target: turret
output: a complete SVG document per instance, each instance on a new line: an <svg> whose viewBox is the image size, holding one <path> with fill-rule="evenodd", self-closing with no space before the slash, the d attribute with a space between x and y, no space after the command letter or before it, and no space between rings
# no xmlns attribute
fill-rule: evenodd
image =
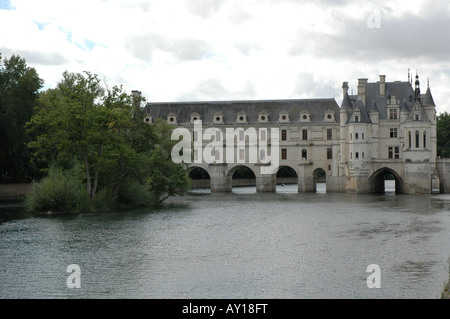
<svg viewBox="0 0 450 319"><path fill-rule="evenodd" d="M415 90L415 99L416 101L420 101L420 85L419 76L416 72Z"/></svg>

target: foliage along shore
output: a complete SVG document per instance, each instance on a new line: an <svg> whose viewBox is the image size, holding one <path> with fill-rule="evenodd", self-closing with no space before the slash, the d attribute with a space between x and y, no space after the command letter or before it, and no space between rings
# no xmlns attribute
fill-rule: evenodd
<svg viewBox="0 0 450 319"><path fill-rule="evenodd" d="M144 122L144 99L135 94L125 92L121 86L110 86L102 84L98 76L89 72L77 73L64 72L56 87L41 91L44 83L34 68L27 67L25 60L14 55L9 59L0 57L0 141L2 151L0 155L0 183L22 183L34 181L30 194L26 196L25 205L27 210L35 213L50 212L78 213L102 211L111 209L146 206L161 202L171 196L182 195L190 186L190 180L184 166L171 161L171 151L176 141L171 141L171 133L174 127L162 120L150 125Z"/></svg>

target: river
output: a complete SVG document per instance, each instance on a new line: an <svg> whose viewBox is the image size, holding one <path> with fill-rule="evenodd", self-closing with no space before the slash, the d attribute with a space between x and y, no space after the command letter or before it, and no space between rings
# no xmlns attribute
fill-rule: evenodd
<svg viewBox="0 0 450 319"><path fill-rule="evenodd" d="M252 187L234 188L232 194L212 194L200 190L185 196L171 199L159 209L143 209L121 212L52 217L35 217L22 213L21 205L8 203L0 204L0 298L264 298L272 299L343 298L438 298L448 278L450 250L450 195L397 195L393 193L366 195L327 193L322 189L317 193L296 193L296 185L286 185L274 193L255 193ZM80 288L70 289L67 285L67 266L78 264ZM379 266L379 288L369 289L367 267L374 264Z"/></svg>

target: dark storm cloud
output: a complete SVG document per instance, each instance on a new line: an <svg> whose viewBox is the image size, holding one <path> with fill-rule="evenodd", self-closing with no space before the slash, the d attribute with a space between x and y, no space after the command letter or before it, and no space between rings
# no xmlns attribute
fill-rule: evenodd
<svg viewBox="0 0 450 319"><path fill-rule="evenodd" d="M210 50L207 42L196 39L171 39L162 37L156 34L147 34L130 38L127 44L127 48L131 51L136 58L146 61L150 61L154 52L158 50L169 52L179 60L183 61L188 60L198 60L207 56Z"/></svg>
<svg viewBox="0 0 450 319"><path fill-rule="evenodd" d="M378 61L384 59L419 58L434 61L447 61L450 54L450 12L448 4L437 1L429 4L432 9L424 5L419 16L411 13L405 13L400 16L392 16L389 7L375 7L372 13L355 18L337 17L333 23L339 32L337 34L311 33L300 31L298 41L291 47L291 54L296 55L310 52L319 57L337 57L357 59L361 61Z"/></svg>
<svg viewBox="0 0 450 319"><path fill-rule="evenodd" d="M14 54L19 56L25 59L29 64L44 65L48 66L57 65L61 65L70 61L63 56L63 55L57 52L44 52L40 51L20 50L16 50L9 48L0 48L0 52L5 56L9 57Z"/></svg>

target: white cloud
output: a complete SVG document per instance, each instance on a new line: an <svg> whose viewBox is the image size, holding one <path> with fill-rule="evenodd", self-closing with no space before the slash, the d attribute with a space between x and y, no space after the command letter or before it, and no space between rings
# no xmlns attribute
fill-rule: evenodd
<svg viewBox="0 0 450 319"><path fill-rule="evenodd" d="M366 77L377 82L379 74L386 74L388 80L406 80L408 68L419 69L425 90L426 77L430 77L433 95L439 111L450 110L450 104L445 98L448 94L447 84L450 79L448 56L450 11L446 1L421 0L413 4L405 0L388 1L318 0L301 1L289 0L163 0L134 1L118 0L42 0L38 1L11 0L9 10L0 10L0 28L2 32L0 51L6 56L15 53L25 57L44 79L47 87L53 87L60 79L63 71L79 72L87 70L100 75L110 85L122 83L127 90L139 89L151 101L169 101L185 99L260 99L334 97L340 102L342 81L346 81L356 90L357 77ZM367 27L367 19L376 8L381 14L381 28L373 30Z"/></svg>

